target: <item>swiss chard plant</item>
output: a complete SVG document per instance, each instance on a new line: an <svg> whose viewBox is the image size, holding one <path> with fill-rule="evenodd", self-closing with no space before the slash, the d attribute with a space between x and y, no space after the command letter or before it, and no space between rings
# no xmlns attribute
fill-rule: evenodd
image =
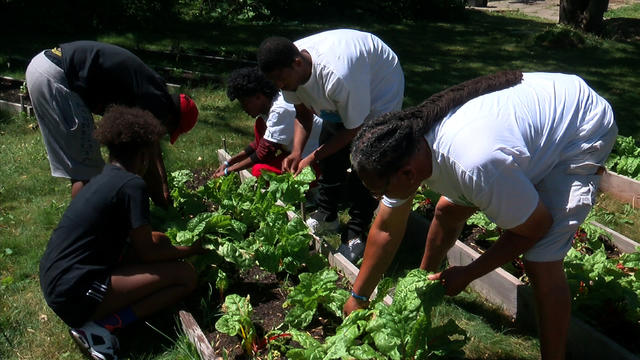
<svg viewBox="0 0 640 360"><path fill-rule="evenodd" d="M291 290L283 307L289 308L284 322L291 327L301 329L306 327L312 320L319 306L323 307L338 318L342 318L342 307L350 295L346 290L339 288L336 283L338 279L338 274L331 268L325 268L317 273L303 273L299 275L299 283Z"/></svg>
<svg viewBox="0 0 640 360"><path fill-rule="evenodd" d="M612 151L606 163L607 168L619 174L639 180L640 180L640 149L636 144L635 138L631 137L618 136Z"/></svg>
<svg viewBox="0 0 640 360"><path fill-rule="evenodd" d="M372 309L363 309L352 312L338 328L335 335L327 338L323 344L300 331L291 331L293 338L301 345L303 349L293 349L286 353L289 359L344 359L348 358L363 359L424 359L453 357L461 355L462 348L467 341L467 333L452 320L442 325L433 325L431 318L432 308L444 299L444 289L438 281L427 280L427 272L417 269L411 271L407 276L399 280L395 290L393 303L388 306L381 302L376 302Z"/></svg>

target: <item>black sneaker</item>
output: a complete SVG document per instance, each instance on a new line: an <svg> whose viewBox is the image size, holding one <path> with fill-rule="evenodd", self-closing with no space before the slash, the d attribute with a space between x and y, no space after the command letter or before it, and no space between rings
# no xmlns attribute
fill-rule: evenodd
<svg viewBox="0 0 640 360"><path fill-rule="evenodd" d="M116 337L109 332L108 330L92 321L90 321L78 328L72 328L68 330L73 339L81 349L90 359L97 360L117 360L116 352L119 348L119 343Z"/></svg>

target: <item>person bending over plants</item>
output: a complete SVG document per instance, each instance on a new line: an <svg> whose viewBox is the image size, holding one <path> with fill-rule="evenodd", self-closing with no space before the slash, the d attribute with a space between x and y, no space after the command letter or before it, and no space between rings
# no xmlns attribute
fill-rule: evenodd
<svg viewBox="0 0 640 360"><path fill-rule="evenodd" d="M70 334L88 356L94 359L117 359L118 340L111 332L174 303L191 292L197 284L197 273L190 264L179 259L205 252L198 242L190 247L173 246L163 233L152 231L149 220L150 214L148 193L142 177L153 159L158 140L166 131L159 121L149 112L140 109L115 106L108 109L95 132L95 138L109 149L109 163L72 200L52 234L40 263L40 281L45 300L54 312L70 327Z"/></svg>
<svg viewBox="0 0 640 360"><path fill-rule="evenodd" d="M494 245L468 266L452 266L430 277L442 281L448 295L456 295L472 281L524 253L526 271L533 286L538 315L542 359L564 359L570 315L570 292L562 265L563 259L570 248L573 236L593 205L604 164L616 139L617 129L610 105L576 75L506 71L468 81L435 94L418 106L383 116L365 124L355 139L351 153L353 166L369 190L381 198L379 211L370 230L363 261L352 294L343 307L345 314L366 306L368 298L392 259L404 234L415 191L422 182L441 195L427 235L424 254L420 268L436 272L456 240L467 218L477 211L482 211L504 231Z"/></svg>
<svg viewBox="0 0 640 360"><path fill-rule="evenodd" d="M322 175L319 180L318 210L310 214L306 224L315 232L337 231L339 227L338 208L344 184L347 188L347 203L350 217L346 231L342 233L342 243L337 250L353 263L360 259L364 250L364 236L369 227L377 202L368 192L356 174L346 172L350 166L349 150L353 138L365 122L387 112L401 110L404 94L404 75L398 58L391 48L373 34L347 29L338 29L318 33L293 42L283 37L271 37L264 40L260 46L257 55L260 70L281 89L285 100L295 106L297 119L294 146L291 154L283 162L283 170L297 173L310 164L318 162ZM306 157L302 157L302 148L309 134L314 112L324 119L320 136L320 146Z"/></svg>
<svg viewBox="0 0 640 360"><path fill-rule="evenodd" d="M92 41L77 41L62 44L58 47L42 51L31 60L26 71L26 82L34 110L43 138L53 176L71 179L73 198L90 179L100 173L104 164L98 144L93 137L94 123L92 113L102 115L108 105L125 105L150 111L164 126L172 144L177 140L178 136L191 130L197 122L198 112L196 105L190 97L184 94L169 95L164 79L128 50L114 45ZM144 176L152 199L156 205L167 207L170 200L166 172L159 143L153 154L153 165Z"/></svg>
<svg viewBox="0 0 640 360"><path fill-rule="evenodd" d="M224 163L220 165L214 174L214 177L219 177L234 171L238 171L250 168L253 176L259 176L264 169L278 174L282 174L282 161L290 154L293 147L295 120L296 112L294 106L286 102L280 92L271 81L266 78L258 69L249 67L236 70L232 72L227 80L227 95L231 101L237 99L246 113L255 118L254 131L254 141L243 150ZM322 124L322 120L314 114L311 134L302 152L305 157L318 147L318 138Z"/></svg>

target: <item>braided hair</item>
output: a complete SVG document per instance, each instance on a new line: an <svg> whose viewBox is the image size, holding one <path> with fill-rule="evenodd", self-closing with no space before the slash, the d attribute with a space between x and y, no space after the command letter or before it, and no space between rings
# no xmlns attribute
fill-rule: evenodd
<svg viewBox="0 0 640 360"><path fill-rule="evenodd" d="M521 82L523 75L521 71L504 71L476 78L451 87L433 95L419 105L400 111L385 114L365 123L352 142L351 161L354 168L358 173L364 171L380 178L387 178L403 167L416 151L423 136L436 124L440 121L453 109L477 97L513 86Z"/></svg>

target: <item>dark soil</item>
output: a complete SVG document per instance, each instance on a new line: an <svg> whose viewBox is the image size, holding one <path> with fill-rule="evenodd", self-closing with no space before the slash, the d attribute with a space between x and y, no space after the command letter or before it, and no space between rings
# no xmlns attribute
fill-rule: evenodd
<svg viewBox="0 0 640 360"><path fill-rule="evenodd" d="M296 285L294 277L288 277L284 274L272 274L255 267L241 273L236 282L227 289L226 294L237 294L244 297L250 295L250 302L253 308L253 314L252 319L259 339L264 339L265 335L282 324L286 315L286 310L282 306L289 292L285 289ZM208 324L200 324L203 331L215 350L217 355L230 359L241 360L259 358L267 352L269 344L253 356L244 352L241 346L242 339L238 336L231 336L218 332L215 328L215 321ZM306 329L315 339L321 339L335 334L335 330L342 320L319 308L311 324ZM341 277L338 282L339 287L345 280ZM274 359L285 359L285 357L279 357ZM295 342L288 344L295 346Z"/></svg>
<svg viewBox="0 0 640 360"><path fill-rule="evenodd" d="M13 80L5 78L0 78L0 100L16 103L20 104L20 87L22 86L23 82L19 80ZM26 104L30 104L30 100L27 96L24 100Z"/></svg>

